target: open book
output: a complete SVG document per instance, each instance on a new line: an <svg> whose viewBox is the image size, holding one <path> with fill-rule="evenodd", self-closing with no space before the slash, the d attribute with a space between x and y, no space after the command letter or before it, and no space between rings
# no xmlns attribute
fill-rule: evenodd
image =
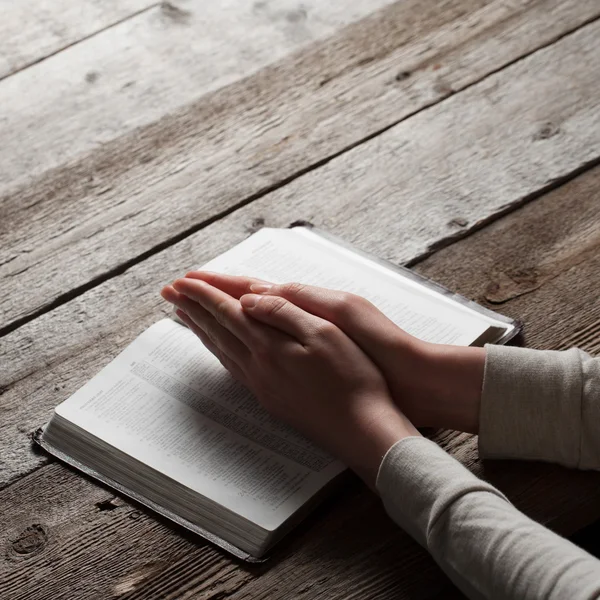
<svg viewBox="0 0 600 600"><path fill-rule="evenodd" d="M270 417L185 326L172 319L163 319L145 331L94 378L56 408L50 422L36 433L36 439L47 451L246 560L258 560L310 510L346 468L288 427ZM310 228L301 227L281 230L265 228L202 267L208 270L254 276L275 282L295 281L350 291L366 297L409 333L431 342L464 345L505 342L518 332L517 325L403 269L364 254Z"/></svg>

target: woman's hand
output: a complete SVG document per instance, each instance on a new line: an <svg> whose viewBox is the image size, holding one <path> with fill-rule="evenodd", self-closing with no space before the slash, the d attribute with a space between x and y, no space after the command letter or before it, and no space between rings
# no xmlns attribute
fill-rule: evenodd
<svg viewBox="0 0 600 600"><path fill-rule="evenodd" d="M358 473L373 488L378 469L385 452L402 437L419 434L393 402L383 375L361 349L339 328L330 322L306 311L282 297L250 294L235 297L199 279L182 278L162 290L163 297L177 307L179 316L235 377L247 386L270 413L289 424L339 458Z"/></svg>
<svg viewBox="0 0 600 600"><path fill-rule="evenodd" d="M274 285L255 279L199 271L190 273L187 277L208 282L236 298L252 293L283 298L309 313L336 325L364 351L383 373L395 402L412 423L420 427L439 427L471 432L478 432L479 408L485 361L485 350L481 348L461 347L427 343L411 336L398 327L366 299L352 294L299 284Z"/></svg>

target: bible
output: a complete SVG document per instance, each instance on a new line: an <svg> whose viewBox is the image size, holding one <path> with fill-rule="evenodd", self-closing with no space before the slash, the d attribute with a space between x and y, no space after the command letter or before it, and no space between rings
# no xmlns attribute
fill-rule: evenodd
<svg viewBox="0 0 600 600"><path fill-rule="evenodd" d="M291 429L269 416L245 388L237 383L188 328L175 318L154 323L83 387L56 408L48 424L35 433L35 440L49 453L247 561L262 561L274 544L289 532L339 480L346 467ZM415 336L431 342L462 345L505 343L519 331L519 324L467 300L405 269L361 252L310 226L287 229L262 229L201 268L207 270L251 276L278 283L293 281L348 291L366 297L399 326Z"/></svg>

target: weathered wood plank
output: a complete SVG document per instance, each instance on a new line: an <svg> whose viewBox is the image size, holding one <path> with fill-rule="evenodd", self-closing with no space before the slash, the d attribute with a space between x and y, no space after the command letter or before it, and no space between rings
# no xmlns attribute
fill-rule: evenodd
<svg viewBox="0 0 600 600"><path fill-rule="evenodd" d="M248 575L211 548L196 544L175 528L168 527L87 480L55 464L35 473L6 492L2 500L13 507L0 516L1 543L4 550L0 570L0 580L3 596L12 600L41 597L39 590L43 588L43 598L125 598L164 570L176 570L178 561L191 550L194 554L199 575L194 580L196 593L202 597L216 597L224 589L229 590ZM56 495L57 486L62 492Z"/></svg>
<svg viewBox="0 0 600 600"><path fill-rule="evenodd" d="M598 2L533 2L516 5L497 1L479 8L481 2L411 2L401 2L303 53L185 107L176 114L102 146L74 164L47 172L4 196L0 238L0 321L5 327L57 301L68 291L109 276L125 262L187 232L218 212L240 204L418 110L469 85L600 13ZM399 202L420 203L424 222L431 222L430 230L400 258L409 258L435 240L489 216L511 199L489 197L485 177L478 183L477 169L486 169L489 176L514 182L509 194L525 196L547 182L562 177L599 155L592 99L598 84L592 63L597 44L590 25L580 36L572 36L488 79L386 133L272 196L274 202L287 202L288 195L314 197L301 216L309 218L324 204L333 215L344 206L331 206L345 189L356 188L352 200L371 198L372 208L387 211ZM25 166L19 155L25 147L32 161L37 156L35 143L12 147L17 130L9 132L2 156ZM62 121L54 139L91 139L76 117L77 136ZM94 127L105 117L83 111L80 117ZM464 159L478 166L463 174L455 169ZM63 157L63 149L42 144L43 151ZM546 123L565 120L560 136ZM38 283L29 291L21 273ZM489 168L497 152L499 176ZM367 171L361 188L351 181ZM454 201L442 210L438 208L449 196ZM558 92L567 86L574 90L571 96ZM127 131L130 126L118 121L118 129ZM321 172L329 179L321 187ZM515 117L519 125L506 127ZM557 157L569 155L564 165ZM135 109L147 116L142 104Z"/></svg>
<svg viewBox="0 0 600 600"><path fill-rule="evenodd" d="M200 541L180 535L178 531L120 499L108 504L113 494L56 464L47 465L0 492L0 544L8 549L0 565L0 579L22 598L34 598L39 585L51 578L54 599L85 597L81 573L99 597L150 598L204 597L209 598L290 598L301 594L307 598L413 598L447 597L449 584L423 550L388 521L378 500L357 483L329 502L276 551L272 561L259 568L245 569ZM519 273L552 273L553 277L541 276L534 288L507 299L502 305L503 312L524 319L529 346L561 348L566 338L588 350L600 343L600 309L596 294L600 264L600 166L596 168L420 263L415 270L481 302L496 289L499 281L507 288L505 273L515 282ZM441 431L434 439L471 469L498 485L523 512L567 535L598 516L600 503L599 474L563 470L549 465L502 462L479 463L473 436ZM152 272L120 275L119 291L104 297L105 303L115 302L123 312L135 313L135 301L124 302ZM87 378L85 357L78 357L67 371L64 363L51 369L60 376ZM588 332L577 335L577 322L588 325ZM588 335L592 323L596 324L596 336ZM101 344L115 343L114 333ZM98 504L110 510L99 511ZM90 309L97 304L88 300Z"/></svg>
<svg viewBox="0 0 600 600"><path fill-rule="evenodd" d="M19 2L12 0L0 0L0 80L105 29L114 25L157 4L156 0L107 0L100 2L96 0L81 0L75 3L67 1L49 3L42 0Z"/></svg>
<svg viewBox="0 0 600 600"><path fill-rule="evenodd" d="M596 167L530 205L514 211L510 216L448 248L415 266L415 270L427 277L443 280L444 284L488 307L526 322L525 341L528 346L561 349L577 346L593 354L600 354L600 305L596 287L600 278L600 270L594 270L600 261L600 167ZM477 252L485 244L485 251Z"/></svg>
<svg viewBox="0 0 600 600"><path fill-rule="evenodd" d="M474 226L491 215L521 202L600 154L600 130L594 95L600 75L592 66L595 47L600 46L600 22L570 35L559 42L437 106L414 117L359 148L238 211L161 252L55 310L36 319L0 339L0 380L5 391L2 397L4 416L0 428L5 449L0 471L0 486L34 467L42 459L29 453L25 434L45 420L53 406L69 395L159 315L161 301L156 290L189 266L201 264L244 238L256 225L285 226L298 219L307 219L395 263L413 260L432 246ZM45 274L34 280L29 275L16 277L9 298L23 302L30 290L43 287ZM559 133L546 139L537 139L549 121L559 127ZM81 255L72 256L72 265L81 264Z"/></svg>
<svg viewBox="0 0 600 600"><path fill-rule="evenodd" d="M0 155L0 172L3 186L30 181L33 175L68 162L144 124L154 121L210 91L224 86L284 57L291 52L314 42L392 2L394 0L335 0L325 3L301 3L296 0L228 0L217 2L198 0L174 0L154 3L153 8L73 47L0 83L0 104L3 114L2 132L3 146Z"/></svg>

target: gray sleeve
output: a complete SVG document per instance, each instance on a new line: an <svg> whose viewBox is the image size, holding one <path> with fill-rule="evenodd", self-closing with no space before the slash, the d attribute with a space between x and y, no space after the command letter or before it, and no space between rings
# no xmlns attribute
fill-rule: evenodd
<svg viewBox="0 0 600 600"><path fill-rule="evenodd" d="M377 487L389 515L431 553L438 564L464 593L471 599L490 598L501 600L558 599L586 600L600 597L600 562L589 554L530 519L513 507L498 489L476 477L431 441L417 437L408 437L395 444L384 457L378 473Z"/></svg>
<svg viewBox="0 0 600 600"><path fill-rule="evenodd" d="M479 433L479 451L482 458L509 458L543 460L578 469L600 469L600 358L593 358L577 349L561 352L536 350L488 345L480 410Z"/></svg>

